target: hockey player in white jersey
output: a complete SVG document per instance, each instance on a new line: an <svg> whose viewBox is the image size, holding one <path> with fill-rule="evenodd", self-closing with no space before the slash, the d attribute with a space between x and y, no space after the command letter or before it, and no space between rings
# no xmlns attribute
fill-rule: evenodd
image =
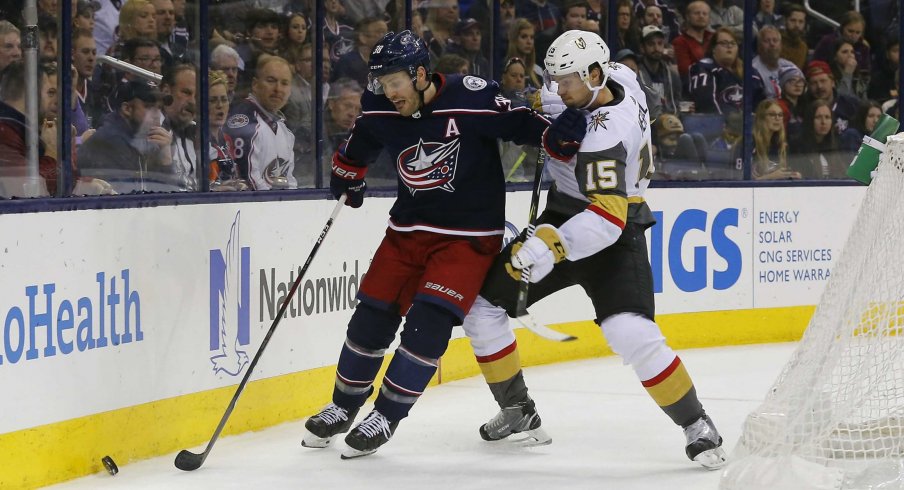
<svg viewBox="0 0 904 490"><path fill-rule="evenodd" d="M609 49L595 33L574 30L563 33L549 47L545 61L545 88L553 89L561 100L543 100L544 106L562 105L587 111L587 133L576 156L567 163L548 161L547 168L554 181L533 237L514 241L501 252L486 278L479 297L463 324L478 356L504 358L504 347L515 341L506 316L515 316L517 288L521 270L531 268L528 305L571 285L581 285L594 306L597 321L610 347L631 365L646 391L673 422L682 427L686 437L686 456L709 469L719 468L726 462L721 437L702 407L688 372L655 323L652 275L644 232L656 222L643 197L653 170L650 149L650 118L645 96L634 72L624 65L609 62ZM488 384L503 409L479 430L484 439L497 440L519 432L528 432L539 422L520 372L509 365L506 378L497 375L497 381Z"/></svg>

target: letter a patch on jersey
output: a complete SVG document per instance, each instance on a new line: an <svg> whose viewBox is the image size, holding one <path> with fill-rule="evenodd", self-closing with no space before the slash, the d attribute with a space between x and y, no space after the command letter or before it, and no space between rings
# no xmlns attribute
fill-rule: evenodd
<svg viewBox="0 0 904 490"><path fill-rule="evenodd" d="M454 118L449 118L447 125L445 136L447 138L460 135L460 132L457 126L456 122Z"/></svg>

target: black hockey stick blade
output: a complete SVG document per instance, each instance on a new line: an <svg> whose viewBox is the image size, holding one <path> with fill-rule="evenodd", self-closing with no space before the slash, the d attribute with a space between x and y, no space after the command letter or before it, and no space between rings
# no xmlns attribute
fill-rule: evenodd
<svg viewBox="0 0 904 490"><path fill-rule="evenodd" d="M343 194L339 199L330 216L312 248L302 268L281 305L257 352L251 361L244 376L238 386L204 451L199 455L183 449L178 453L174 463L177 468L184 471L193 471L202 466L224 428L257 364L285 313L291 299L294 295L337 216L347 200L347 195Z"/></svg>
<svg viewBox="0 0 904 490"><path fill-rule="evenodd" d="M198 469L204 462L208 453L207 451L201 454L196 454L184 449L177 454L175 461L175 466L179 469L185 471L192 471Z"/></svg>
<svg viewBox="0 0 904 490"><path fill-rule="evenodd" d="M540 337L550 340L560 342L564 342L576 340L577 337L557 331L535 321L533 317L529 313L525 312L524 314L516 317L516 321L522 326Z"/></svg>

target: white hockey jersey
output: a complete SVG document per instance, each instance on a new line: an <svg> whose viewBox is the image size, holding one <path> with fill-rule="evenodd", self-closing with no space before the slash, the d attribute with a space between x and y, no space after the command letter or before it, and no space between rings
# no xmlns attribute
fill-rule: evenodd
<svg viewBox="0 0 904 490"><path fill-rule="evenodd" d="M223 131L232 139L235 155L234 159L238 167L240 176L247 179L255 190L268 190L272 188L297 188L297 181L293 174L294 168L294 148L295 136L286 126L284 117L280 113L272 114L261 107L251 94L249 97L232 108Z"/></svg>
<svg viewBox="0 0 904 490"><path fill-rule="evenodd" d="M609 79L607 83L615 99L587 114L587 132L577 155L566 164L548 158L547 168L555 183L549 192L546 209L572 217L559 228L568 246L568 260L577 260L598 252L616 241L627 224L632 223L649 226L655 223L643 197L653 171L650 137L650 119L645 95L632 69L617 63L608 63ZM556 94L543 90L542 99L543 106L553 107L562 103Z"/></svg>

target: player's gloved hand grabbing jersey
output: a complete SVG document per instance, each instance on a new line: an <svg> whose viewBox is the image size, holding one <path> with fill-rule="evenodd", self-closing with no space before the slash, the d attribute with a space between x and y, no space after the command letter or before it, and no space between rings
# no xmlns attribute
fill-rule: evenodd
<svg viewBox="0 0 904 490"><path fill-rule="evenodd" d="M568 161L578 152L581 143L586 133L587 125L584 112L573 108L567 108L558 116L544 132L543 137L543 144L548 154L552 157L562 161Z"/></svg>
<svg viewBox="0 0 904 490"><path fill-rule="evenodd" d="M343 194L347 195L346 205L356 208L360 207L363 203L364 195L366 191L366 183L364 179L368 167L359 167L348 164L342 161L341 155L337 152L333 157L332 170L330 181L330 189L333 196L338 200Z"/></svg>
<svg viewBox="0 0 904 490"><path fill-rule="evenodd" d="M554 265L565 259L568 253L567 245L555 226L543 224L536 228L534 235L522 244L516 244L512 249L511 263L513 268L510 272L516 280L520 280L520 271L531 267L530 282L534 283L539 281L551 272Z"/></svg>

